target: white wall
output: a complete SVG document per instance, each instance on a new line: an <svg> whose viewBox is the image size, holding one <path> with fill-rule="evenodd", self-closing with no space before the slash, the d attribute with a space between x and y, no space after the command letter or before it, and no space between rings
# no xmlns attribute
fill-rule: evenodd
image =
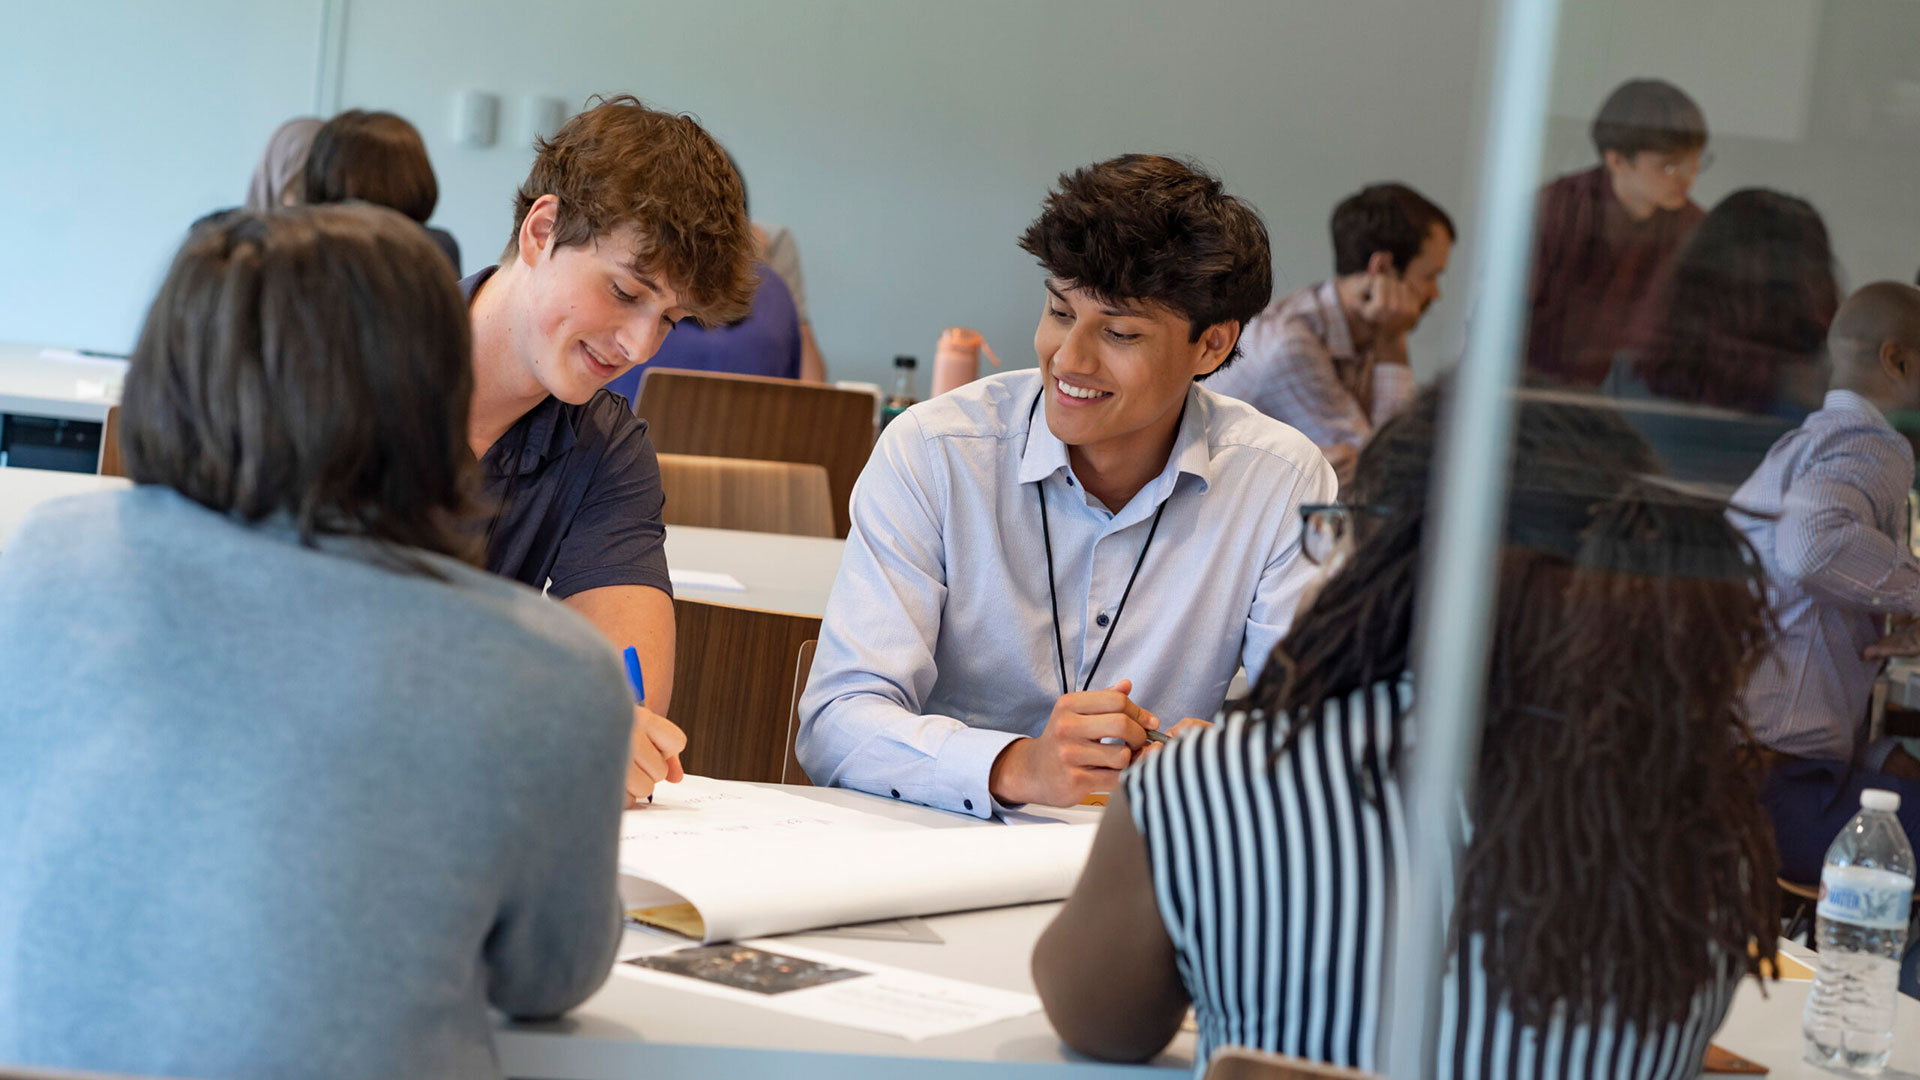
<svg viewBox="0 0 1920 1080"><path fill-rule="evenodd" d="M535 7L511 0L388 0L353 4L347 19L341 105L395 109L421 125L443 184L439 224L455 231L473 267L496 254L510 230L510 197L532 156L517 138L525 95L555 94L577 105L593 92L629 90L660 106L694 112L742 163L757 218L790 225L801 245L815 331L835 377L882 379L894 353L919 354L923 393L933 342L944 325L977 326L1010 362L1027 364L1040 305L1039 272L1014 243L1059 171L1133 149L1197 155L1265 213L1275 241L1280 288L1308 283L1329 271L1326 217L1339 197L1371 178L1405 178L1458 212L1469 187L1479 0L1411 3L1395 0L973 0L706 0L698 4L593 0L556 0ZM452 99L463 88L502 94L502 145L475 151L451 144ZM1430 353L1456 337L1462 305L1438 308Z"/></svg>
<svg viewBox="0 0 1920 1080"><path fill-rule="evenodd" d="M125 351L131 345L148 302L189 223L208 210L238 204L269 132L285 118L311 110L321 18L321 0L196 0L190 3L90 0L86 3L9 5L0 28L0 198L8 209L9 234L0 263L0 339Z"/></svg>
<svg viewBox="0 0 1920 1080"><path fill-rule="evenodd" d="M1314 281L1329 268L1325 219L1337 198L1370 179L1404 178L1448 206L1470 239L1486 0L712 0L693 4L646 0L181 0L98 0L10 11L0 49L0 193L12 209L10 254L0 261L0 339L125 349L170 253L191 218L237 201L268 134L281 119L325 105L393 108L421 126L443 183L437 222L455 231L473 268L496 253L510 225L510 196L532 156L521 131L524 97L626 90L699 116L742 161L759 217L793 226L803 248L815 326L836 377L881 378L896 351L927 356L941 326L976 325L1009 360L1026 364L1038 309L1037 270L1013 242L1058 171L1130 149L1195 154L1265 213L1274 238L1278 289ZM1920 90L1906 45L1920 38L1920 2L1898 0L1567 0L1546 172L1587 164L1586 120L1606 90L1628 74L1662 74L1691 89L1707 109L1719 161L1696 189L1705 203L1738 186L1763 182L1808 196L1825 214L1851 281L1910 276L1919 260ZM1464 250L1444 299L1415 341L1417 365L1427 372L1455 353L1467 310ZM502 143L482 151L450 142L452 98L462 88L503 94ZM338 18L337 70L320 62L329 10Z"/></svg>
<svg viewBox="0 0 1920 1080"><path fill-rule="evenodd" d="M1810 200L1826 221L1847 288L1884 278L1911 282L1920 263L1920 68L1913 51L1920 38L1920 3L1915 0L1615 0L1587 5L1569 0L1558 51L1547 169L1550 174L1590 166L1595 159L1588 132L1590 119L1610 89L1628 77L1655 75L1680 85L1699 101L1708 121L1714 164L1696 183L1694 198L1708 208L1730 191L1755 185L1774 188Z"/></svg>

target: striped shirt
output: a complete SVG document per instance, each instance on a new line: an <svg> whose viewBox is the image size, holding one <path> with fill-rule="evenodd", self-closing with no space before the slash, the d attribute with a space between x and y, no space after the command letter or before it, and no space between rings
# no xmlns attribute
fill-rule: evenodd
<svg viewBox="0 0 1920 1080"><path fill-rule="evenodd" d="M1920 613L1920 564L1906 544L1907 492L1915 477L1912 447L1870 402L1849 390L1831 390L1822 407L1775 444L1757 470L1736 492L1730 517L1755 546L1768 577L1770 598L1781 629L1770 654L1754 671L1746 691L1747 716L1759 740L1773 749L1803 758L1862 763L1877 770L1895 744L1890 738L1867 746L1870 696L1882 662L1861 655L1884 634L1888 613Z"/></svg>
<svg viewBox="0 0 1920 1080"><path fill-rule="evenodd" d="M1384 765L1395 757L1402 715L1412 706L1409 682L1329 702L1320 721L1305 727L1282 755L1285 724L1251 721L1237 714L1148 758L1124 776L1134 819L1146 843L1158 906L1198 1020L1197 1073L1217 1046L1238 1045L1366 1070L1379 1070L1393 882L1408 874L1404 794ZM1559 1014L1545 1028L1521 1026L1488 985L1479 961L1483 941L1475 934L1452 959L1443 994L1436 1076L1469 1078L1544 1077L1638 1080L1696 1075L1709 1038L1724 1017L1738 983L1730 974L1697 992L1689 1016L1646 1038L1628 1022L1570 1024Z"/></svg>
<svg viewBox="0 0 1920 1080"><path fill-rule="evenodd" d="M1241 355L1203 384L1213 391L1248 402L1256 409L1301 431L1318 446L1362 446L1374 431L1407 407L1415 393L1412 369L1405 363L1381 363L1356 348L1334 282L1330 280L1287 294L1247 323L1240 340Z"/></svg>

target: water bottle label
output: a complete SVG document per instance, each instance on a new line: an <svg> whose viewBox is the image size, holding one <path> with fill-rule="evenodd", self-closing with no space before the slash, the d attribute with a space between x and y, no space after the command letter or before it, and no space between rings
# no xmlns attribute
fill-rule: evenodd
<svg viewBox="0 0 1920 1080"><path fill-rule="evenodd" d="M1820 918L1876 929L1898 930L1906 928L1914 889L1914 878L1875 868L1829 866L1823 871L1817 911Z"/></svg>

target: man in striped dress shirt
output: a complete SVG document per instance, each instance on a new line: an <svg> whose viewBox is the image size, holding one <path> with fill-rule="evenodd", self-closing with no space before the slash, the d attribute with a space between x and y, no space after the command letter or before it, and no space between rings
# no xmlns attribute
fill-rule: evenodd
<svg viewBox="0 0 1920 1080"><path fill-rule="evenodd" d="M1753 543L1766 570L1780 630L1774 651L1752 674L1746 696L1749 721L1775 759L1763 797L1774 817L1783 875L1802 882L1817 881L1826 848L1858 807L1858 792L1867 786L1902 792L1902 821L1920 843L1920 764L1890 739L1867 740L1869 699L1883 659L1920 653L1920 623L1907 622L1889 635L1887 622L1920 616L1920 565L1907 544L1907 493L1914 479L1913 448L1885 419L1890 411L1920 407L1920 289L1892 281L1865 286L1840 308L1828 337L1834 376L1822 408L1780 439L1734 497L1733 519Z"/></svg>
<svg viewBox="0 0 1920 1080"><path fill-rule="evenodd" d="M1439 279L1447 267L1455 235L1453 222L1441 208L1405 184L1383 182L1365 188L1339 203L1331 218L1335 277L1301 289L1275 301L1248 324L1241 338L1242 358L1208 380L1210 390L1246 401L1260 411L1301 431L1318 445L1343 482L1349 479L1359 451L1376 428L1407 407L1414 394L1414 379L1407 352L1407 338L1440 294Z"/></svg>

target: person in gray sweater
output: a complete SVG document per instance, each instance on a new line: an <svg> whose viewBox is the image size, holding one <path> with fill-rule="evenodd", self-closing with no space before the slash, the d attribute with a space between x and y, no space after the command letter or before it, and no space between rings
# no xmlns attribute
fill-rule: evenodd
<svg viewBox="0 0 1920 1080"><path fill-rule="evenodd" d="M586 620L528 588L470 566L485 520L471 508L465 406L470 397L466 308L441 255L411 222L371 206L336 206L235 214L195 230L177 257L144 326L126 384L121 441L135 489L45 504L0 556L0 1062L191 1077L498 1077L488 1007L517 1018L554 1017L587 998L608 975L619 936L616 861L632 705L610 646Z"/></svg>

